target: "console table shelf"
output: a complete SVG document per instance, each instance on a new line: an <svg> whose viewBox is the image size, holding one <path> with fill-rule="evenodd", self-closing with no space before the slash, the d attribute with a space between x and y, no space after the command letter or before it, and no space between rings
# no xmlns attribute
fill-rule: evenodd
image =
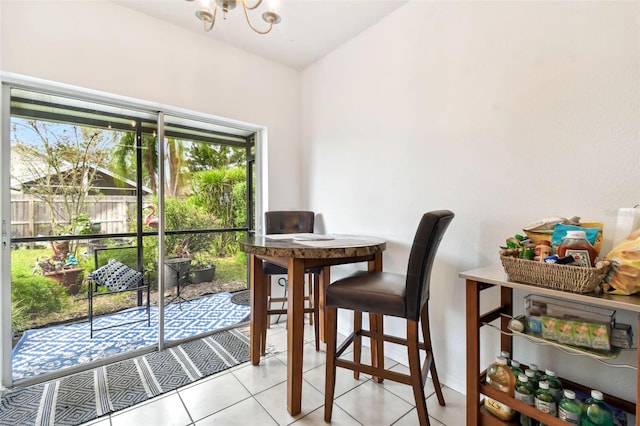
<svg viewBox="0 0 640 426"><path fill-rule="evenodd" d="M537 294L555 297L574 302L579 302L637 313L640 326L640 296L622 296L603 294L578 294L566 292L509 281L501 266L496 265L463 272L459 275L466 280L466 321L467 343L467 406L466 411L467 425L518 425L518 421L505 422L486 411L480 402L480 394L488 396L508 405L517 411L551 426L561 426L567 424L561 420L543 413L493 388L485 383L485 372L480 372L480 328L484 325L499 319L501 324L500 350L513 353L513 334L508 328L509 317L513 316L513 290L518 289ZM482 291L498 285L500 293L500 307L487 312L480 313L480 297ZM633 402L623 400L609 395L605 395L605 402L636 415L636 419L640 419L640 406ZM565 387L588 394L590 389L580 384L561 378ZM640 363L640 351L636 351L636 394L640 396L640 379L637 368Z"/></svg>

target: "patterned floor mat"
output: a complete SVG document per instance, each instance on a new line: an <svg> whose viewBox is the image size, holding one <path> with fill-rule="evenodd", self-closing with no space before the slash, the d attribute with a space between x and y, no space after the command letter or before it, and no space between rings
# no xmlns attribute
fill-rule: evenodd
<svg viewBox="0 0 640 426"><path fill-rule="evenodd" d="M145 321L102 330L94 333L94 338L90 339L89 322L26 331L14 349L12 355L13 379L18 380L112 356L152 345L158 341L157 330L157 307L151 307L151 327ZM172 304L165 306L165 337L168 341L183 339L231 326L249 320L250 307L231 302L232 294L225 292L185 302ZM111 315L100 316L94 320L94 328L101 328L146 318L145 309L136 308Z"/></svg>
<svg viewBox="0 0 640 426"><path fill-rule="evenodd" d="M23 388L14 388L0 399L0 425L78 425L99 417L131 406L247 361L249 357L249 341L244 333L234 328L179 345L175 347L104 366L45 383Z"/></svg>

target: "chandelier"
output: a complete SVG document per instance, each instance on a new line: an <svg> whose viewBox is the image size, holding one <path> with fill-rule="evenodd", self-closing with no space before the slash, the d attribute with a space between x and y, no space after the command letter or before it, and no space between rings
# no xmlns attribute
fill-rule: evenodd
<svg viewBox="0 0 640 426"><path fill-rule="evenodd" d="M218 10L222 10L223 17L226 21L226 16L228 11L234 9L240 3L243 9L246 20L251 29L260 34L266 34L271 31L274 24L278 24L282 19L272 8L262 14L262 18L269 26L264 30L260 30L253 25L249 17L248 10L253 10L260 6L263 0L258 0L255 4L251 6L247 4L247 0L214 0L215 4L212 10L209 4L209 0L201 0L202 5L200 9L195 12L196 17L201 20L205 31L211 31L214 27Z"/></svg>

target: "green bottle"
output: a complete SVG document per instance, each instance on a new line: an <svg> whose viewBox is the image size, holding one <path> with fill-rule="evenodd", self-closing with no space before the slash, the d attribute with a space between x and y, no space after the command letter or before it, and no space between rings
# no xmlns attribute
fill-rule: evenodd
<svg viewBox="0 0 640 426"><path fill-rule="evenodd" d="M564 394L560 401L558 405L558 418L570 424L580 425L581 421L582 410L576 399L574 391L568 389L564 389Z"/></svg>
<svg viewBox="0 0 640 426"><path fill-rule="evenodd" d="M536 392L535 397L535 405L536 409L542 412L553 416L557 416L557 403L555 398L549 390L549 386L548 382L544 381L539 381L539 388Z"/></svg>
<svg viewBox="0 0 640 426"><path fill-rule="evenodd" d="M586 400L582 407L581 426L614 426L613 415L610 409L604 401L602 392L595 390L591 390L591 397Z"/></svg>
<svg viewBox="0 0 640 426"><path fill-rule="evenodd" d="M501 351L500 355L498 356L504 357L507 361L507 365L511 366L511 359L509 351Z"/></svg>
<svg viewBox="0 0 640 426"><path fill-rule="evenodd" d="M534 372L535 376L535 381L534 383L538 384L539 382L543 380L542 375L537 365L537 364L532 363L529 365L529 369L530 369ZM537 390L538 386L536 385L534 385L536 388Z"/></svg>
<svg viewBox="0 0 640 426"><path fill-rule="evenodd" d="M529 383L533 386L534 390L537 390L540 379L536 377L536 375L534 371L529 368L525 370L525 374L528 378Z"/></svg>
<svg viewBox="0 0 640 426"><path fill-rule="evenodd" d="M514 398L522 402L531 406L535 406L535 391L531 383L529 383L528 377L524 374L518 374L518 380L515 387L514 392ZM527 416L523 414L519 414L519 424L522 426L533 426L533 420Z"/></svg>
<svg viewBox="0 0 640 426"><path fill-rule="evenodd" d="M515 360L511 360L511 364L510 367L515 377L518 378L520 374L524 374L524 372L521 368L519 361Z"/></svg>
<svg viewBox="0 0 640 426"><path fill-rule="evenodd" d="M563 389L562 385L555 372L550 369L545 370L545 374L542 379L549 383L549 390L557 401L561 400L563 393Z"/></svg>

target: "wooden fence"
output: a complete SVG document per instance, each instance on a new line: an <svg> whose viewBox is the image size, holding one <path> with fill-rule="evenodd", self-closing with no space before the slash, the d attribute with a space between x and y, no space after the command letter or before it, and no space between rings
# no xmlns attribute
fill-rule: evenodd
<svg viewBox="0 0 640 426"><path fill-rule="evenodd" d="M31 237L55 235L51 227L50 218L52 213L50 207L45 203L27 194L11 194L11 237ZM129 232L129 218L135 216L137 200L135 196L88 196L85 211L88 215L92 223L100 223L100 233L105 234ZM55 204L64 205L62 199ZM69 224L58 221L59 226ZM53 210L58 210L56 205Z"/></svg>

